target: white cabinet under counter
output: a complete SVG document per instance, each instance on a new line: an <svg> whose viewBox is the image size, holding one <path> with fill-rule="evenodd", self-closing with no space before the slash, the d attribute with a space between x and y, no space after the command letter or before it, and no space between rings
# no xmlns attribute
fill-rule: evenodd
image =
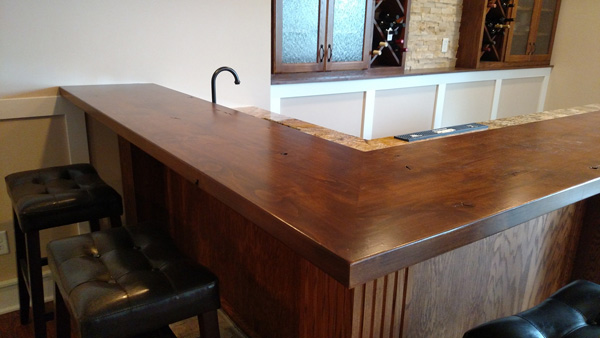
<svg viewBox="0 0 600 338"><path fill-rule="evenodd" d="M272 84L270 110L274 112L366 139L372 139L453 125L535 113L543 111L549 79L553 67L523 68L503 70L458 70L424 73L406 73L399 76L335 81Z"/></svg>

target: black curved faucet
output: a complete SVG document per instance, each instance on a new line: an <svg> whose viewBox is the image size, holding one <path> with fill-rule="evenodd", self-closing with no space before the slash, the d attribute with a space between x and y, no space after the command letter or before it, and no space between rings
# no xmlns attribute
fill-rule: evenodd
<svg viewBox="0 0 600 338"><path fill-rule="evenodd" d="M216 104L216 79L220 72L227 71L233 74L235 80L234 82L237 86L241 83L237 74L235 70L229 67L220 67L213 73L211 81L212 102Z"/></svg>

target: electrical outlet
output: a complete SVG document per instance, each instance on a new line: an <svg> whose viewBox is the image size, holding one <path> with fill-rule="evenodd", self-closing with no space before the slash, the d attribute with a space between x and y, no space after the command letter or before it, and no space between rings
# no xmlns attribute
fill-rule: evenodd
<svg viewBox="0 0 600 338"><path fill-rule="evenodd" d="M0 231L0 255L4 255L9 253L8 242L7 236L7 232L5 231Z"/></svg>
<svg viewBox="0 0 600 338"><path fill-rule="evenodd" d="M448 52L449 38L443 38L442 43L442 50L441 48L442 53L444 53Z"/></svg>

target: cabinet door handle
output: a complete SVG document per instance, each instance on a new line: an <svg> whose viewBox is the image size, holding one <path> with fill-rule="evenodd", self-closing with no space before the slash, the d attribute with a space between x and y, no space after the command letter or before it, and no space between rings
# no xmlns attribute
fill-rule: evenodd
<svg viewBox="0 0 600 338"><path fill-rule="evenodd" d="M320 53L319 62L323 62L324 58L324 53L325 53L324 49L324 45L322 43L320 46Z"/></svg>
<svg viewBox="0 0 600 338"><path fill-rule="evenodd" d="M328 57L327 61L330 62L331 62L332 55L333 51L332 46L331 44L328 44Z"/></svg>

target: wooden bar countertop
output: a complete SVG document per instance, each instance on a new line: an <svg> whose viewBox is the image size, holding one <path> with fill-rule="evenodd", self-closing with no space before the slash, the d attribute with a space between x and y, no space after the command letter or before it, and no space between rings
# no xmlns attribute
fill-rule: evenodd
<svg viewBox="0 0 600 338"><path fill-rule="evenodd" d="M124 138L232 208L349 288L473 242L559 208L600 193L600 111L408 144L367 151L359 150L299 131L281 124L252 116L153 84L62 86L60 94Z"/></svg>

